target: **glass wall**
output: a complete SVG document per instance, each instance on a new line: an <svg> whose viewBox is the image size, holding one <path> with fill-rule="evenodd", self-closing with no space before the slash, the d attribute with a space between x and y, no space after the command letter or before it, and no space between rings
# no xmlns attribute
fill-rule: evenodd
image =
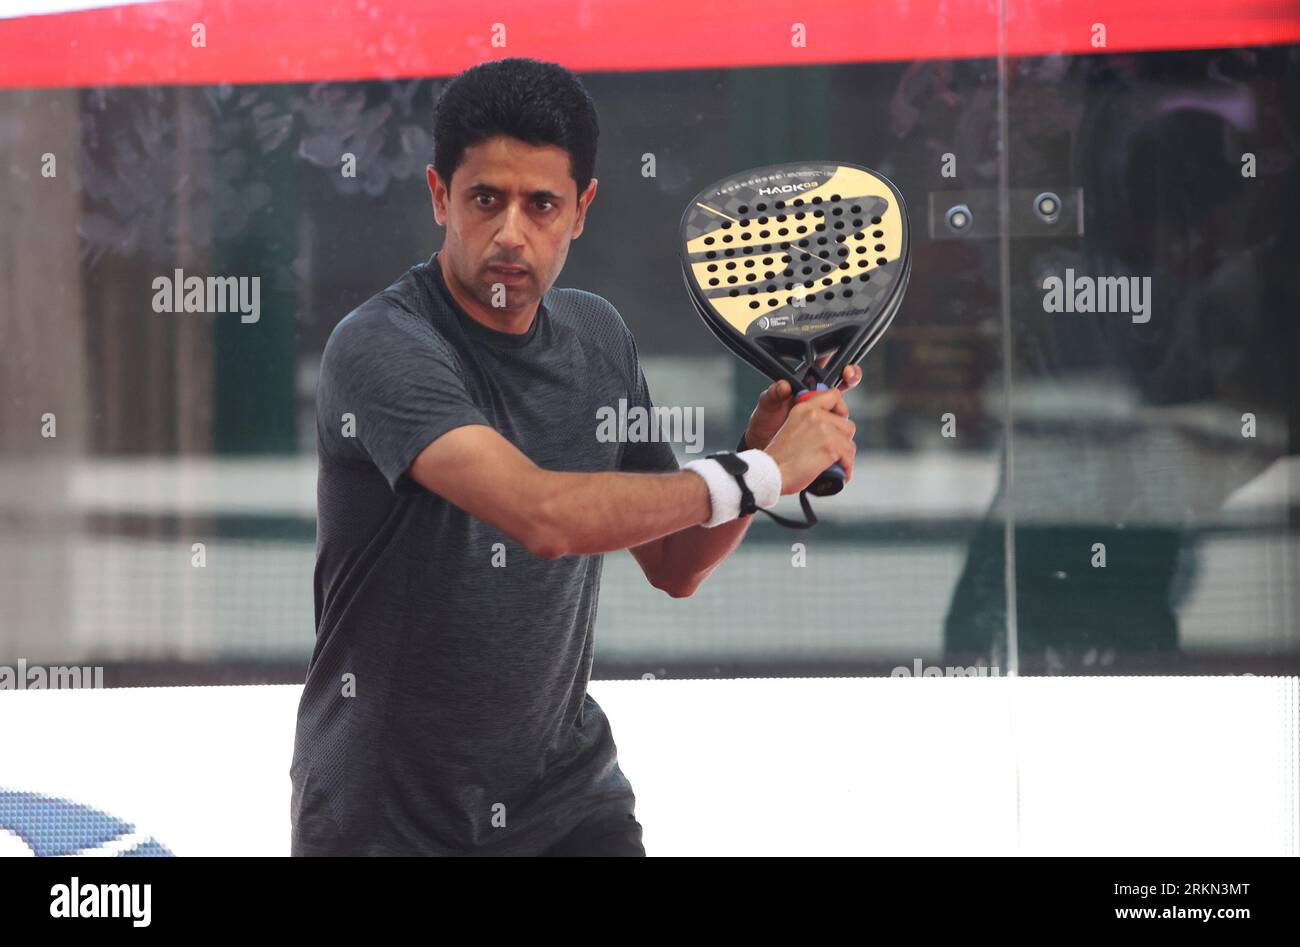
<svg viewBox="0 0 1300 947"><path fill-rule="evenodd" d="M1297 673L1300 663L1297 549L1297 159L1300 46L1014 53L1025 19L998 24L992 10L976 19L990 53L948 58L582 72L600 114L599 195L558 283L607 297L632 327L656 404L702 408L707 451L733 448L765 380L721 348L694 314L682 285L674 240L682 209L701 186L739 169L804 158L867 164L895 182L908 201L914 259L907 301L848 400L857 428L856 476L840 496L814 501L820 525L797 534L764 519L694 596L676 601L651 588L627 552L606 555L599 611L596 677L694 677L948 673L1093 674ZM0 663L103 664L110 684L302 680L314 636L315 369L332 326L441 245L423 177L432 150L430 110L446 76L386 80L103 85L0 90L0 165L8 176L0 263ZM158 312L156 280L218 274L260 278L256 311ZM923 47L946 29L936 20L914 40ZM357 156L357 175L339 173L343 154Z"/></svg>
<svg viewBox="0 0 1300 947"><path fill-rule="evenodd" d="M1009 396L1003 501L1012 528L1005 544L998 525L975 542L946 626L952 639L978 643L982 588L1009 587L982 567L979 549L1010 557L1008 634L1022 674L1294 674L1300 663L1300 550L1297 544L1297 419L1300 415L1300 287L1296 132L1300 83L1296 46L1245 49L1173 50L1122 55L1042 55L1007 60L1006 288Z"/></svg>

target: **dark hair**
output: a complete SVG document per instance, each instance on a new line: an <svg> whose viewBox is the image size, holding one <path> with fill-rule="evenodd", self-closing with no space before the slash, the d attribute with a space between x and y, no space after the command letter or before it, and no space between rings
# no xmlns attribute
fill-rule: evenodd
<svg viewBox="0 0 1300 947"><path fill-rule="evenodd" d="M594 104L577 76L561 65L528 58L512 57L476 65L452 78L441 94L434 108L435 169L448 188L454 171L461 165L466 148L498 135L507 135L534 145L554 145L564 148L570 154L570 170L580 196L594 175L597 139L599 132Z"/></svg>

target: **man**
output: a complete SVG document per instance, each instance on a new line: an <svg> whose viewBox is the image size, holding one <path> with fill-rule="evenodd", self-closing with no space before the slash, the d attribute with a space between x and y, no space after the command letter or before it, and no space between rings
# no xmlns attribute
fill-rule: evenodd
<svg viewBox="0 0 1300 947"><path fill-rule="evenodd" d="M435 111L435 163L427 171L435 218L447 230L442 250L341 320L324 348L318 390L318 533L315 590L317 639L300 705L292 772L293 854L644 855L631 786L620 770L608 720L587 693L602 553L629 548L652 585L675 597L688 597L743 537L751 516L738 516L741 485L714 460L696 461L680 472L668 443L606 443L597 438L597 408L618 403L653 408L632 335L614 306L590 292L552 288L595 195L596 115L579 80L561 66L508 58L469 69L447 85ZM748 425L746 485L763 508L805 487L833 461L852 471L854 426L837 388L790 409L790 388L773 385L762 397ZM857 384L856 368L840 384Z"/></svg>

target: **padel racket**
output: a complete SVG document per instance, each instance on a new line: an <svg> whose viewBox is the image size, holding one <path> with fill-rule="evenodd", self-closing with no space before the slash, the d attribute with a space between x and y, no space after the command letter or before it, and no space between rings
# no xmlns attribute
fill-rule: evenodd
<svg viewBox="0 0 1300 947"><path fill-rule="evenodd" d="M900 306L910 274L909 227L903 196L890 181L868 168L838 162L814 161L772 165L740 172L707 186L691 201L681 220L679 248L685 282L695 309L712 332L728 349L771 379L789 381L797 403L838 381L844 368L861 360L884 334ZM803 491L820 497L842 490L846 473L835 463Z"/></svg>

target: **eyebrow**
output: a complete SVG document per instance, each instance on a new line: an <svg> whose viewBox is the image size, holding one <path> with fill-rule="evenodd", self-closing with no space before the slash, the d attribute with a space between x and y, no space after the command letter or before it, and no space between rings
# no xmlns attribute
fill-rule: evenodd
<svg viewBox="0 0 1300 947"><path fill-rule="evenodd" d="M502 190L486 183L482 182L477 182L466 189L471 192L477 192L488 193L494 195L500 195L504 193ZM543 198L555 202L563 199L562 195L557 194L544 189L537 189L527 195L532 198Z"/></svg>

